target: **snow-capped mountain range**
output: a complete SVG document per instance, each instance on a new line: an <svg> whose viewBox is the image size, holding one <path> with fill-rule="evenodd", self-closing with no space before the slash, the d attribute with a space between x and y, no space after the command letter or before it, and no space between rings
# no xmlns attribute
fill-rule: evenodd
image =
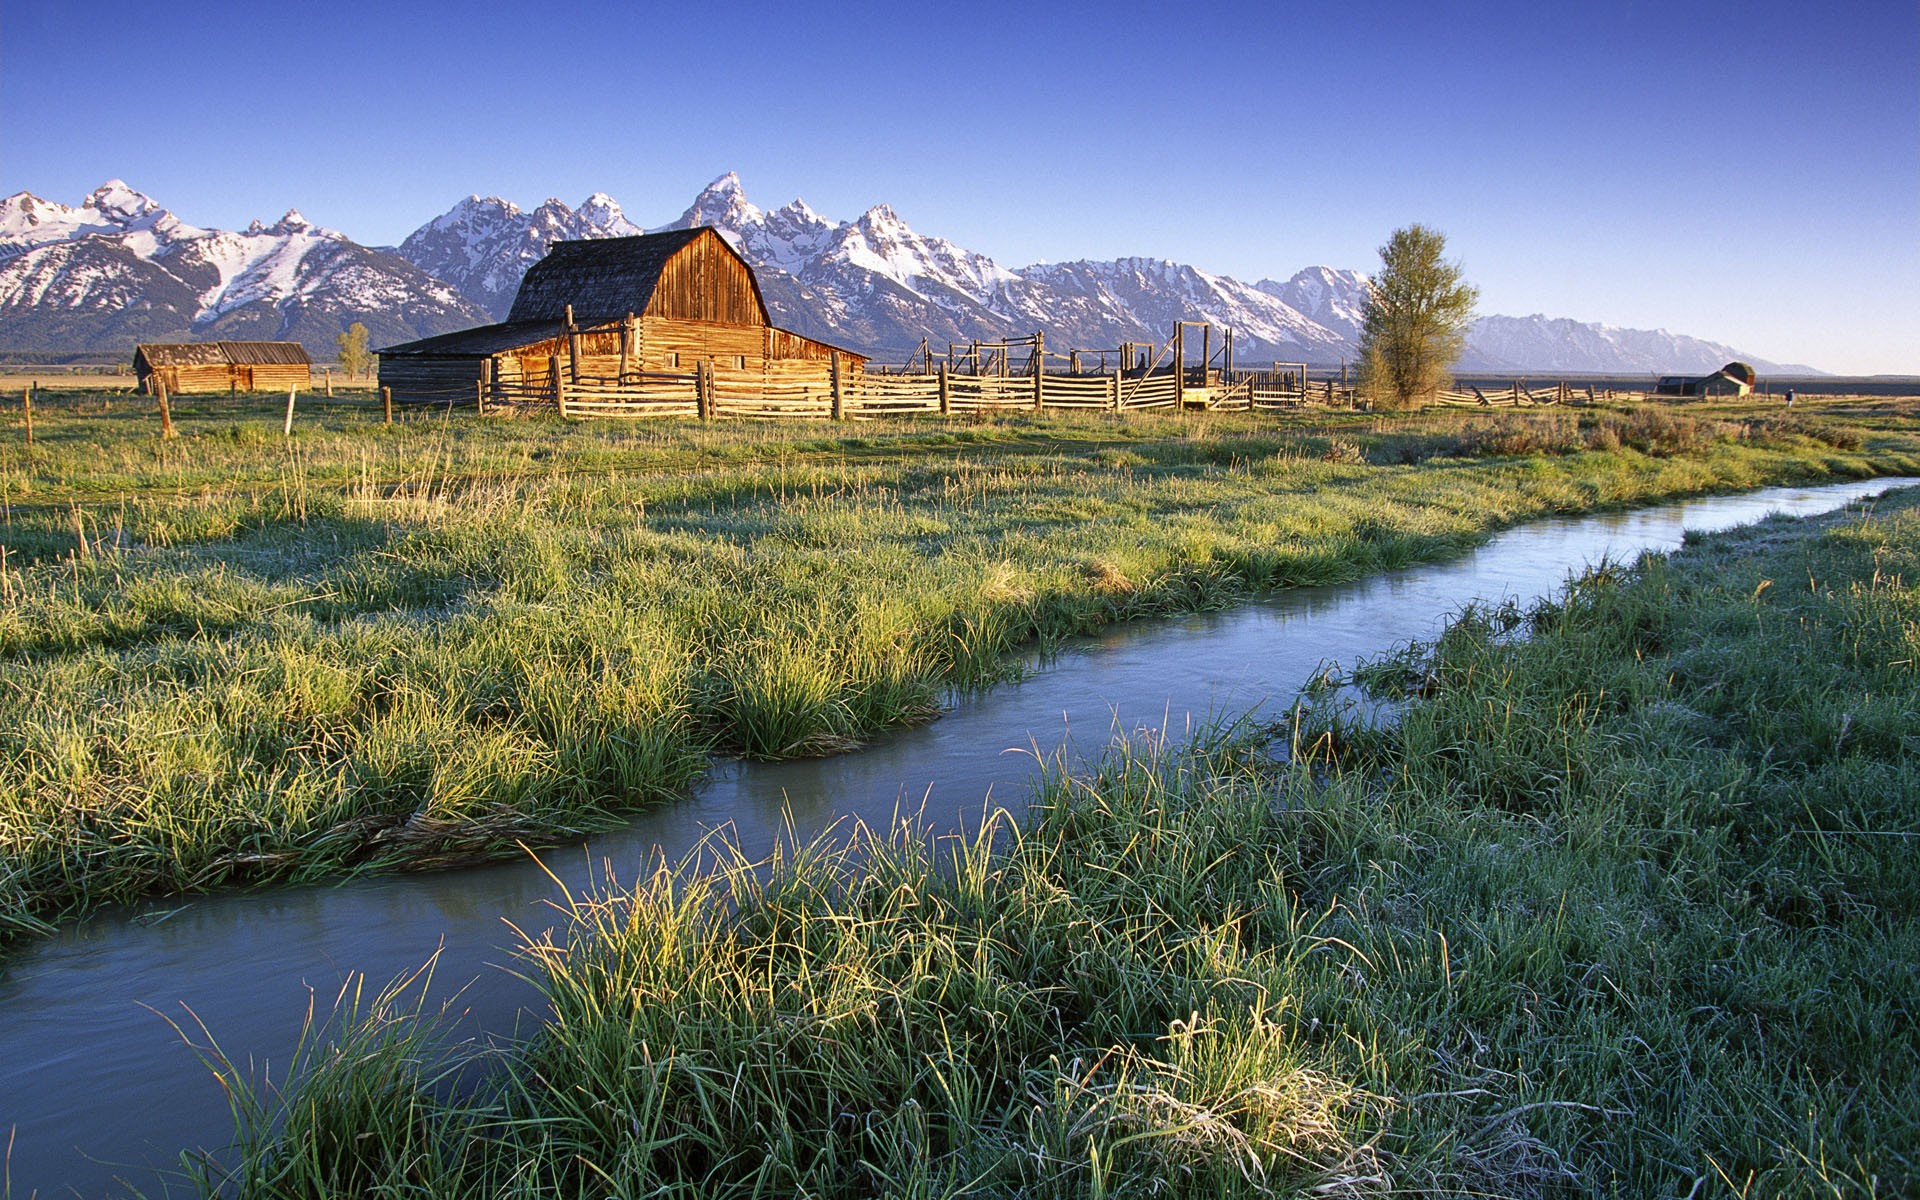
<svg viewBox="0 0 1920 1200"><path fill-rule="evenodd" d="M644 231L629 221L612 197L596 192L576 210L553 198L529 212L499 198L470 197L411 233L396 250L397 254L433 277L453 284L465 298L486 310L496 320L504 320L524 273L558 240L632 236Z"/></svg>
<svg viewBox="0 0 1920 1200"><path fill-rule="evenodd" d="M324 355L347 322L361 320L380 345L502 319L526 270L557 240L626 236L642 232L612 197L597 192L575 209L554 198L529 211L498 198L467 197L392 248L367 248L290 212L277 223L236 233L194 228L116 179L71 208L22 192L0 201L0 349L126 349L135 341L222 337L299 339ZM1316 265L1284 281L1247 282L1169 261L1143 258L1006 266L940 238L918 233L885 204L844 223L825 218L799 200L766 212L750 202L731 172L710 184L678 218L657 229L714 225L753 263L776 323L897 362L927 339L935 346L1046 330L1050 347L1112 348L1124 341L1163 341L1175 319L1208 320L1233 330L1241 363L1277 359L1329 366L1355 357L1367 277L1356 271ZM1809 371L1682 335L1536 317L1483 317L1471 332L1462 371L1666 372L1711 370L1736 357L1774 374Z"/></svg>
<svg viewBox="0 0 1920 1200"><path fill-rule="evenodd" d="M257 221L240 233L189 226L145 195L114 179L94 191L77 208L44 200L24 192L0 200L0 349L122 350L141 340L261 339L302 341L317 350L331 352L338 332L355 319L365 323L376 340L395 340L462 328L486 320L485 312L399 256L358 245L339 232L311 224L292 209L270 227Z"/></svg>

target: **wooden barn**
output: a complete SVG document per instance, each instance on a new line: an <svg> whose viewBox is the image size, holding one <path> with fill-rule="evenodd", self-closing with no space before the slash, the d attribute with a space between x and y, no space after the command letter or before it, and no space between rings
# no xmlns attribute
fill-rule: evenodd
<svg viewBox="0 0 1920 1200"><path fill-rule="evenodd" d="M1757 373L1751 365L1738 361L1729 363L1713 374L1699 377L1685 376L1666 376L1659 379L1656 386L1656 394L1685 397L1722 396L1746 396L1752 392L1757 382Z"/></svg>
<svg viewBox="0 0 1920 1200"><path fill-rule="evenodd" d="M524 278L505 322L380 348L380 382L397 402L466 403L483 394L503 402L538 400L587 379L611 387L666 376L718 375L735 387L758 381L776 387L829 378L830 373L864 371L866 356L774 327L750 265L711 226L631 237L557 242Z"/></svg>
<svg viewBox="0 0 1920 1200"><path fill-rule="evenodd" d="M157 377L171 394L248 391L279 391L310 386L311 360L303 345L295 342L220 341L201 343L137 345L134 365L140 389L152 395Z"/></svg>

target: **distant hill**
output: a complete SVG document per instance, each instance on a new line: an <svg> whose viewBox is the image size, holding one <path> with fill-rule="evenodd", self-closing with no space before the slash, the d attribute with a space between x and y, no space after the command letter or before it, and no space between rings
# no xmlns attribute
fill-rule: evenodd
<svg viewBox="0 0 1920 1200"><path fill-rule="evenodd" d="M1804 364L1779 364L1724 344L1658 330L1640 330L1534 315L1526 317L1488 316L1475 321L1460 368L1464 371L1551 371L1630 374L1707 373L1735 360L1751 363L1759 372L1770 375L1824 374Z"/></svg>

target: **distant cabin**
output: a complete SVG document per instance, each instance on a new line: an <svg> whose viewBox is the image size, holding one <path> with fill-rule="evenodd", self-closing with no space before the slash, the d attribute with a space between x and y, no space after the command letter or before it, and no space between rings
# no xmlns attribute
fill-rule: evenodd
<svg viewBox="0 0 1920 1200"><path fill-rule="evenodd" d="M563 370L570 378L629 379L641 373L690 375L703 365L736 378L757 375L769 380L825 377L837 357L842 371L863 371L868 357L773 326L751 266L711 226L631 237L558 242L525 274L506 321L379 349L379 379L397 402L467 403L483 383L494 393L541 389L552 375Z"/></svg>
<svg viewBox="0 0 1920 1200"><path fill-rule="evenodd" d="M1686 376L1667 376L1659 378L1655 394L1685 397L1723 396L1746 396L1752 392L1757 382L1757 374L1752 366L1743 362L1736 361L1729 363L1713 374L1698 377Z"/></svg>
<svg viewBox="0 0 1920 1200"><path fill-rule="evenodd" d="M295 342L219 341L202 343L142 344L137 346L133 364L140 389L152 395L158 378L171 394L247 391L279 391L310 386L312 362L304 346Z"/></svg>

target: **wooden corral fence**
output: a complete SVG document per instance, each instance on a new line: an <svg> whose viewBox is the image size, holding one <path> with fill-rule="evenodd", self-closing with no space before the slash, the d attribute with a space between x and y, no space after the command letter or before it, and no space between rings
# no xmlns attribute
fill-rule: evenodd
<svg viewBox="0 0 1920 1200"><path fill-rule="evenodd" d="M1487 407L1524 407L1576 403L1595 403L1595 390L1589 385L1584 388L1571 387L1563 381L1550 388L1537 389L1516 380L1508 389L1489 389L1473 386L1464 391L1443 391L1437 396L1438 403L1454 406Z"/></svg>
<svg viewBox="0 0 1920 1200"><path fill-rule="evenodd" d="M557 354L542 377L482 377L474 398L483 413L545 408L570 418L662 416L724 418L876 419L902 416L1028 410L1129 412L1157 409L1229 411L1290 407L1316 402L1352 404L1352 390L1308 382L1305 364L1273 363L1269 369L1233 370L1230 334L1215 352L1210 327L1183 321L1166 343L1131 343L1105 350L1048 351L1043 333L994 342L949 343L944 358L926 343L901 368L858 368L836 355L825 362L783 361L746 368L702 360L691 371L587 373ZM1202 352L1198 364L1186 360L1185 325L1202 329Z"/></svg>

